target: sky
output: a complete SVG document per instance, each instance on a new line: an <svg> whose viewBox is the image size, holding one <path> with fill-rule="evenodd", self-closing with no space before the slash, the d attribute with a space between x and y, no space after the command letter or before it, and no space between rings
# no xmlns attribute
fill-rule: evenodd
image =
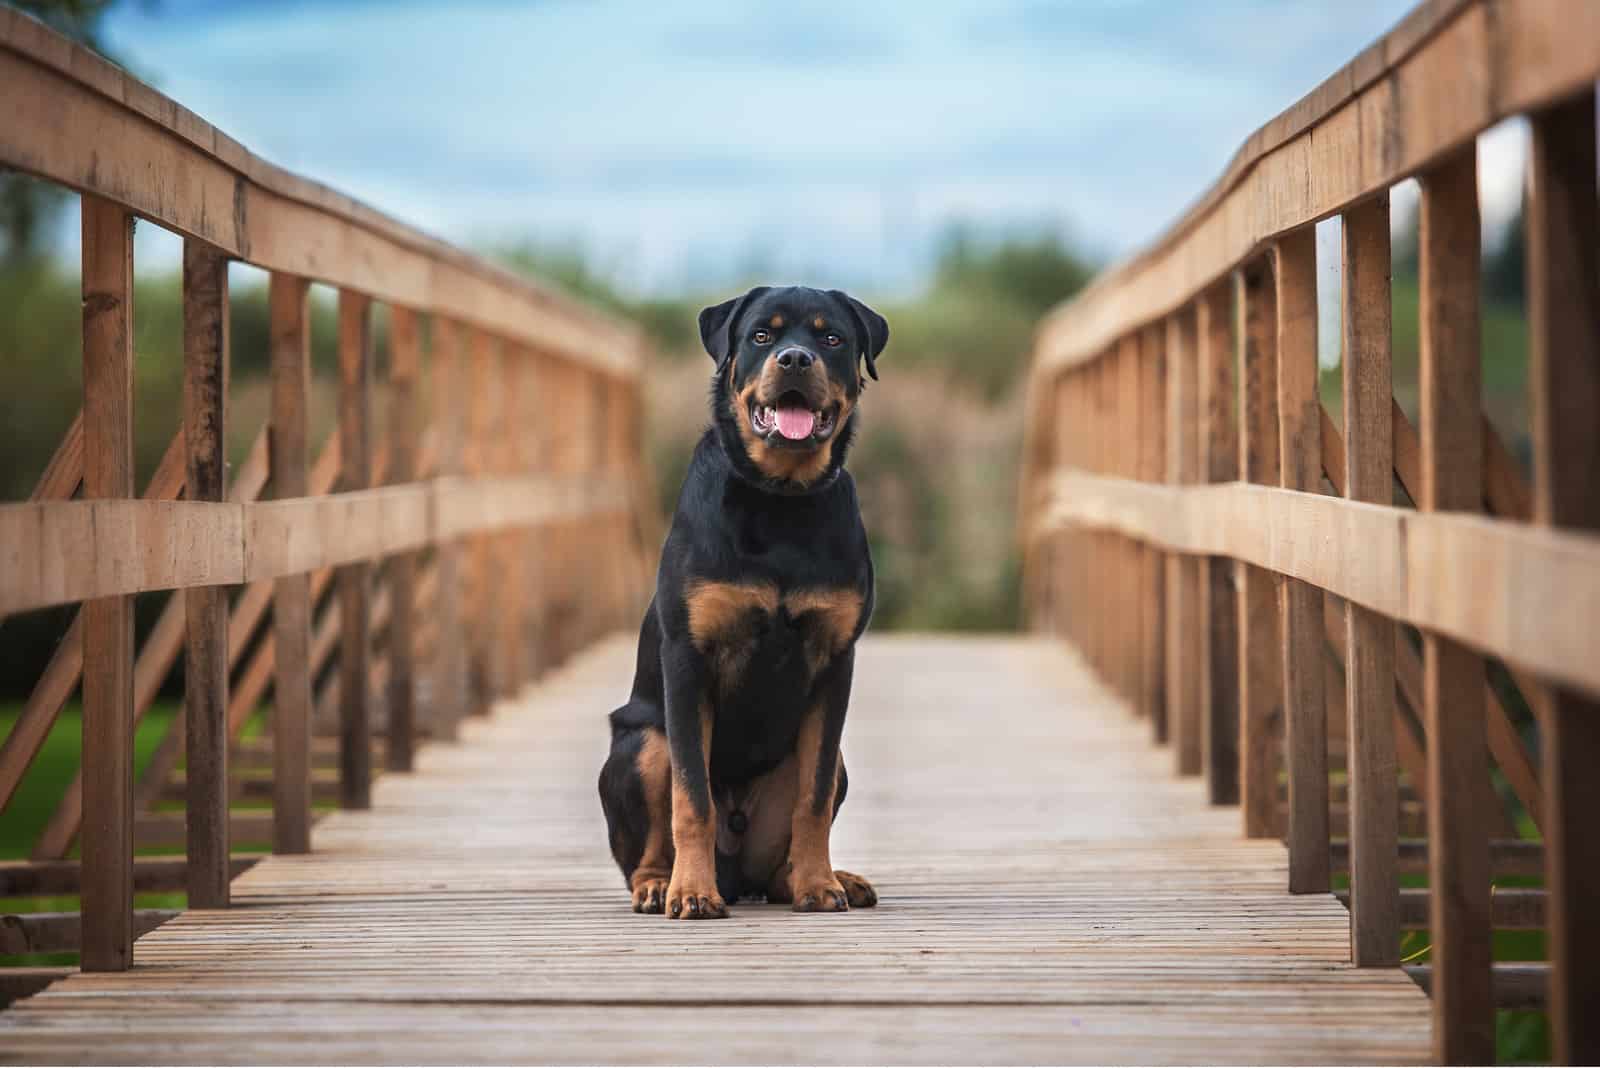
<svg viewBox="0 0 1600 1068"><path fill-rule="evenodd" d="M994 234L1057 230L1101 259L1127 255L1155 237L1216 178L1246 136L1401 19L1410 0L1031 0L779 3L460 0L452 3L364 0L138 0L113 9L104 26L107 46L136 73L268 159L333 186L427 231L482 251L526 241L579 248L632 292L711 291L750 277L820 282L877 293L913 293L924 281L940 240L957 224ZM1481 145L1486 224L1492 227L1516 205L1522 138L1513 128Z"/></svg>

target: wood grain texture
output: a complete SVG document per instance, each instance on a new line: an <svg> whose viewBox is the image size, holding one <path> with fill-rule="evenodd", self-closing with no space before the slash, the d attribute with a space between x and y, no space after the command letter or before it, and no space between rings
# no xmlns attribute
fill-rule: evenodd
<svg viewBox="0 0 1600 1068"><path fill-rule="evenodd" d="M1534 454L1533 514L1536 524L1600 532L1600 494L1594 478L1600 447L1596 413L1600 408L1600 216L1596 203L1596 112L1593 91L1589 90L1532 116L1527 219L1529 340L1529 366ZM1557 686L1540 686L1529 696L1541 724L1546 805L1547 887L1550 892L1549 952L1551 964L1549 997L1554 1056L1559 1063L1583 1063L1600 1059L1600 916L1592 904L1600 895L1600 836L1594 835L1593 814L1600 809L1600 700Z"/></svg>
<svg viewBox="0 0 1600 1068"><path fill-rule="evenodd" d="M1430 932L1436 1057L1441 1064L1480 1064L1494 1060L1495 1041L1487 813L1480 808L1489 774L1483 695L1486 682L1483 657L1449 638L1424 631L1422 655L1422 715L1428 746ZM1475 149L1468 149L1443 161L1422 175L1419 221L1420 310L1420 493L1414 498L1422 511L1479 511L1483 502L1480 308L1481 256Z"/></svg>
<svg viewBox="0 0 1600 1068"><path fill-rule="evenodd" d="M467 254L333 190L273 166L191 112L90 51L14 10L0 11L0 88L8 98L50 102L48 106L19 108L0 135L0 163L115 202L174 231L206 241L234 258L273 271L310 278L396 304L456 317L543 347L564 360L622 376L637 375L642 342L637 330L559 291Z"/></svg>
<svg viewBox="0 0 1600 1068"><path fill-rule="evenodd" d="M1075 298L1053 311L1041 328L1034 366L1037 374L1096 358L1109 340L1162 318L1261 252L1280 234L1347 209L1457 150L1501 120L1572 93L1589 91L1600 76L1600 6L1571 0L1431 0L1420 4L1403 23L1249 138L1221 179L1149 247L1102 274Z"/></svg>
<svg viewBox="0 0 1600 1068"><path fill-rule="evenodd" d="M82 835L82 967L87 971L123 971L132 966L133 750L133 599L127 595L88 600L83 606L82 757L86 814ZM134 497L133 218L121 207L87 195L81 202L82 223L84 498L92 502Z"/></svg>
<svg viewBox="0 0 1600 1068"><path fill-rule="evenodd" d="M386 740L386 766L390 771L411 771L416 743L415 697L416 693L415 650L418 552L402 552L389 559L384 570L392 605L384 650L389 665L388 714ZM418 378L422 367L418 317L407 309L393 308L390 313L389 388L389 484L404 484L417 478L420 431Z"/></svg>
<svg viewBox="0 0 1600 1068"><path fill-rule="evenodd" d="M1199 656L1202 648L1196 638L1204 630L1199 601L1201 561L1186 554L1166 554L1166 620L1165 647L1167 683L1167 711L1176 767L1181 775L1200 775L1203 769ZM1197 407L1198 373L1197 310L1182 309L1167 320L1166 481L1170 484L1194 484L1198 479Z"/></svg>
<svg viewBox="0 0 1600 1068"><path fill-rule="evenodd" d="M1279 585L1280 646L1288 797L1287 839L1290 859L1289 888L1292 893L1321 893L1330 889L1328 757L1324 683L1322 592L1311 584L1285 578ZM1275 250L1278 447L1280 460L1279 485L1289 489L1317 493L1322 479L1318 382L1316 244L1314 228L1303 228L1280 237Z"/></svg>
<svg viewBox="0 0 1600 1068"><path fill-rule="evenodd" d="M228 776L228 602L226 589L213 585L183 590L186 641L184 701L188 868L187 901L191 908L223 908L229 901ZM226 421L229 368L228 260L218 250L192 239L184 244L183 283L184 352L183 433L186 445L185 497L192 501L222 501L226 494Z"/></svg>
<svg viewBox="0 0 1600 1068"><path fill-rule="evenodd" d="M1202 561L1199 603L1202 626L1198 636L1201 683L1202 758L1209 800L1214 804L1236 804L1239 800L1239 765L1237 612L1233 560L1213 557ZM1197 400L1200 422L1198 430L1198 481L1214 483L1234 481L1238 467L1236 411L1234 318L1235 300L1232 279L1208 289L1198 303L1198 361ZM1044 475L1040 476L1041 487L1048 485Z"/></svg>
<svg viewBox="0 0 1600 1068"><path fill-rule="evenodd" d="M1240 800L1244 834L1253 838L1278 835L1276 811L1277 777L1283 714L1279 620L1275 576L1262 569L1243 562L1237 565L1235 584L1238 611ZM1237 293L1243 305L1239 314L1244 333L1240 362L1238 412L1239 478L1247 482L1276 485L1280 476L1277 417L1276 292L1270 261L1262 260L1245 270Z"/></svg>
<svg viewBox="0 0 1600 1068"><path fill-rule="evenodd" d="M309 574L289 573L273 579L272 671L274 696L273 730L275 787L272 840L274 852L284 854L307 853L311 847L309 743L312 703L309 664L312 607ZM279 499L301 498L308 492L310 355L309 282L302 278L274 272L269 283L271 407L269 441L272 492ZM263 665L266 649L256 655Z"/></svg>
<svg viewBox="0 0 1600 1068"><path fill-rule="evenodd" d="M1377 966L1396 964L1399 955L1398 886L1395 864L1397 771L1394 736L1394 622L1351 599L1346 606L1347 769L1351 793L1351 957L1358 965ZM1386 503L1392 501L1394 457L1392 438L1390 235L1388 196L1384 194L1344 213L1342 231L1343 408L1347 499Z"/></svg>
<svg viewBox="0 0 1600 1068"><path fill-rule="evenodd" d="M347 808L367 808L371 802L371 694L369 690L372 654L371 600L374 569L368 558L340 565L335 580L340 622L340 654L338 671L340 680L341 804ZM341 496L371 489L372 481L372 374L371 303L364 295L341 289L338 301L338 428L342 466L340 482Z"/></svg>
<svg viewBox="0 0 1600 1068"><path fill-rule="evenodd" d="M725 921L689 926L633 913L608 851L592 780L607 738L603 714L633 662L629 635L579 655L517 700L463 723L461 745L423 747L414 774L380 779L370 812L336 811L318 829L316 855L267 857L235 882L236 909L182 914L138 942L144 972L123 978L78 974L0 1015L0 1058L22 1062L419 1062L1125 1062L1416 1063L1429 1058L1427 998L1399 970L1357 970L1345 963L1345 911L1331 895L1284 895L1285 853L1277 842L1240 840L1234 814L1206 806L1202 783L1172 776L1170 755L1148 745L1147 731L1055 641L921 637L867 638L858 656L854 715L843 740L853 787L833 836L834 858L873 877L883 896L878 908L819 918L745 901ZM724 1011L704 1012L705 987L682 981L686 958L715 971ZM1005 732L973 730L995 698L998 679L1014 715ZM950 784L967 777L982 789L950 805ZM800 983L795 976L848 974L848 982Z"/></svg>

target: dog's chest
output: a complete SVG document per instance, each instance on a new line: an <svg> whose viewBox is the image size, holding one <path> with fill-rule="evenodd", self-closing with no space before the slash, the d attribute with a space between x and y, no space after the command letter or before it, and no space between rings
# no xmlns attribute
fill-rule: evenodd
<svg viewBox="0 0 1600 1068"><path fill-rule="evenodd" d="M738 690L748 678L754 682L805 681L806 692L813 677L853 639L863 606L861 591L845 587L808 587L785 589L769 581L735 582L699 581L691 583L685 596L691 640L705 658L713 676L713 689L725 695Z"/></svg>

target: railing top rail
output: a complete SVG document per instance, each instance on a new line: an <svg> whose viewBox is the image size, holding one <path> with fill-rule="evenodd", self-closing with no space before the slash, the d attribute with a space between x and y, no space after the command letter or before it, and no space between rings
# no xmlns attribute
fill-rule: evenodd
<svg viewBox="0 0 1600 1068"><path fill-rule="evenodd" d="M1600 74L1600 4L1544 0L1426 0L1391 31L1247 139L1220 178L1152 245L1103 273L1078 296L1054 310L1041 325L1035 350L1036 374L1096 359L1118 338L1177 309L1284 232L1313 223L1393 185L1502 120L1591 85Z"/></svg>
<svg viewBox="0 0 1600 1068"><path fill-rule="evenodd" d="M471 323L504 337L615 375L635 375L642 341L635 329L548 285L542 285L461 250L332 189L266 162L217 128L108 61L19 11L0 5L0 93L13 107L0 131L0 164L115 202L164 227L209 242L237 260L362 292L378 300Z"/></svg>

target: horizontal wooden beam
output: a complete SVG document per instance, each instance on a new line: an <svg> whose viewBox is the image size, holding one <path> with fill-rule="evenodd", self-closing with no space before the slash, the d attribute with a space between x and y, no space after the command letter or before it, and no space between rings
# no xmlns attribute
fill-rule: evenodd
<svg viewBox="0 0 1600 1068"><path fill-rule="evenodd" d="M1111 478L1068 470L1053 476L1050 501L1033 533L1041 534L1070 524L1111 530L1178 552L1227 556L1308 582L1396 620L1442 633L1539 675L1590 693L1600 693L1600 658L1594 657L1592 636L1600 631L1600 538L1460 513L1430 513L1246 483L1180 487Z"/></svg>
<svg viewBox="0 0 1600 1068"><path fill-rule="evenodd" d="M0 915L0 954L14 955L47 953L76 952L80 947L81 913L72 911ZM181 909L136 909L133 914L134 938L138 938L178 915Z"/></svg>
<svg viewBox="0 0 1600 1068"><path fill-rule="evenodd" d="M163 848L183 848L186 842L185 814L181 811L159 811L137 814L135 821L135 846L140 849ZM262 845L271 842L272 815L269 809L234 811L230 817L229 841L245 845ZM321 815L313 813L313 824Z"/></svg>
<svg viewBox="0 0 1600 1068"><path fill-rule="evenodd" d="M76 894L80 887L81 869L78 860L54 860L50 861L0 861L0 897L62 896ZM182 891L186 883L187 859L183 856L135 857L134 864L134 889L136 893ZM236 854L231 859L231 877L237 877L256 863L263 854Z"/></svg>
<svg viewBox="0 0 1600 1068"><path fill-rule="evenodd" d="M1034 371L1044 373L1097 358L1119 338L1172 313L1261 251L1276 236L1333 215L1415 173L1505 119L1562 96L1591 90L1600 75L1600 4L1543 0L1428 0L1397 28L1249 138L1221 179L1152 246L1101 275L1092 285L1050 315L1040 329Z"/></svg>
<svg viewBox="0 0 1600 1068"><path fill-rule="evenodd" d="M78 969L70 967L16 967L12 968L0 968L0 1009L8 1006L14 1002L31 996L43 990L52 983L76 973Z"/></svg>
<svg viewBox="0 0 1600 1068"><path fill-rule="evenodd" d="M237 260L359 292L385 302L469 323L596 370L625 377L637 374L642 339L635 329L551 286L538 284L396 221L340 193L269 164L186 109L99 56L11 8L0 8L0 98L49 102L49 106L13 108L0 132L0 164L100 197L181 234L202 239Z"/></svg>
<svg viewBox="0 0 1600 1068"><path fill-rule="evenodd" d="M211 502L136 500L52 501L0 505L0 614L107 596L197 586L254 582L407 551L457 537L626 511L629 502L626 484L577 476L532 475L513 478L445 478L357 492L269 501Z"/></svg>
<svg viewBox="0 0 1600 1068"><path fill-rule="evenodd" d="M1544 869L1544 851L1541 842L1509 839L1492 839L1490 843L1491 859L1491 877L1498 878L1508 876L1542 876ZM1427 841L1415 839L1402 839L1398 844L1398 871L1409 874L1426 873L1428 865ZM1346 839L1335 839L1330 843L1334 872L1349 872L1348 843Z"/></svg>
<svg viewBox="0 0 1600 1068"><path fill-rule="evenodd" d="M1546 1004L1549 975L1549 964L1540 962L1498 962L1493 965L1493 978L1494 1000L1497 1007L1503 1009L1543 1009ZM1433 970L1430 964L1403 965L1407 974L1425 991L1431 993Z"/></svg>
<svg viewBox="0 0 1600 1068"><path fill-rule="evenodd" d="M1540 889L1496 888L1491 895L1491 920L1493 928L1508 930L1537 930L1544 928L1545 920L1546 892ZM1424 930L1430 926L1429 903L1429 891L1425 889L1401 889L1400 894L1400 920L1402 928L1410 930ZM1348 907L1350 893L1346 890L1335 891L1337 899Z"/></svg>

